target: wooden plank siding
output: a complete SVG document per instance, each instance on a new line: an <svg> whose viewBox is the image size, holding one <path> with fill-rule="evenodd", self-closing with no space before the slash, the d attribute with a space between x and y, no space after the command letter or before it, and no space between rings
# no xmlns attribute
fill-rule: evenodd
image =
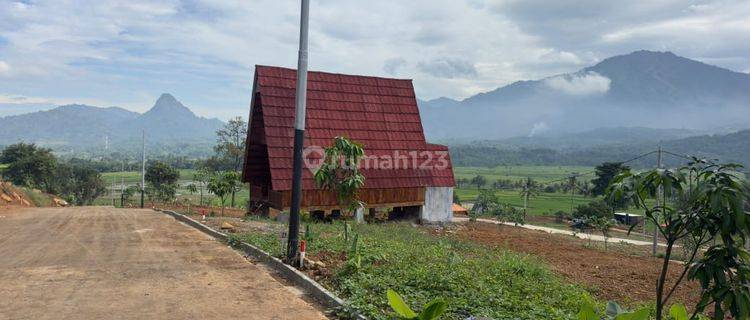
<svg viewBox="0 0 750 320"><path fill-rule="evenodd" d="M421 187L413 188L370 189L361 189L359 195L361 201L365 202L367 208L384 207L412 206L421 205L424 203L425 188ZM339 209L339 204L337 198L332 192L321 190L303 190L301 207L307 210L324 210ZM280 210L286 210L290 208L291 200L291 191L270 191L266 201L272 208Z"/></svg>

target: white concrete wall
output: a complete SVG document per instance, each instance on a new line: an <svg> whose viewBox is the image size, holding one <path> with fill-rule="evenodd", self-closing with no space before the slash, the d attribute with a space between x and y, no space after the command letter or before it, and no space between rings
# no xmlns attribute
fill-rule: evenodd
<svg viewBox="0 0 750 320"><path fill-rule="evenodd" d="M425 203L422 207L420 217L424 222L450 222L452 218L453 187L427 187L425 191Z"/></svg>

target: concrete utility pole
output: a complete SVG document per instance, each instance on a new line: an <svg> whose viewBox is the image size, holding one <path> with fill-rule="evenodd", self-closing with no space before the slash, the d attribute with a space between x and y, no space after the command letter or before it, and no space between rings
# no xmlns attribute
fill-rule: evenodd
<svg viewBox="0 0 750 320"><path fill-rule="evenodd" d="M145 128L142 133L142 161L141 192L140 207L144 209L145 191L145 173L146 161L146 157L145 150L146 152L145 143Z"/></svg>
<svg viewBox="0 0 750 320"><path fill-rule="evenodd" d="M289 226L287 256L288 263L295 264L298 254L301 195L302 155L304 140L307 81L308 39L309 0L301 0L301 10L299 48L296 85L295 106L296 110L295 119L295 128L293 158L292 193L291 200L291 207L289 221Z"/></svg>
<svg viewBox="0 0 750 320"><path fill-rule="evenodd" d="M121 203L121 207L124 208L124 196L125 186L124 182L125 166L125 161L124 159L122 163L121 176L121 186L120 191L121 189L120 197Z"/></svg>
<svg viewBox="0 0 750 320"><path fill-rule="evenodd" d="M653 256L657 256L658 238L658 214L655 220L656 224L654 227L653 235L652 252ZM662 148L660 144L657 153L657 169L662 169ZM663 194L664 190L663 191L663 186L660 186L657 193L656 205L660 207L662 199L664 196Z"/></svg>
<svg viewBox="0 0 750 320"><path fill-rule="evenodd" d="M115 193L116 189L116 177L114 174L112 177L112 190L111 188L112 206L115 207L116 207Z"/></svg>

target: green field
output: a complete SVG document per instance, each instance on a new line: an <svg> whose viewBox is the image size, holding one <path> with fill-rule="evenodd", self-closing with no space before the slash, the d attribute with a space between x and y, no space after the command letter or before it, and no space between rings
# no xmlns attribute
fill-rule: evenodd
<svg viewBox="0 0 750 320"><path fill-rule="evenodd" d="M471 167L460 167L454 168L455 179L465 179L469 180L478 175L484 176L488 182L484 189L491 187L492 183L500 179L516 181L530 178L539 183L561 182L573 174L586 174L580 177L579 181L593 179L593 168L580 166L500 166L493 168ZM532 215L551 215L558 211L570 212L572 207L588 203L596 199L578 194L560 193L539 193L538 197L534 197L529 200L528 213ZM523 199L520 195L520 190L495 190L501 202L518 207L523 207ZM474 201L480 192L476 187L466 186L454 190L463 203Z"/></svg>
<svg viewBox="0 0 750 320"><path fill-rule="evenodd" d="M584 173L593 171L592 167L562 166L502 166L494 168L464 167L453 168L456 179L464 178L469 179L477 175L483 175L487 180L489 185L499 179L521 180L528 177L542 183L564 179L572 173ZM540 193L537 197L531 198L529 202L529 214L536 215L551 215L560 210L568 212L575 206L595 200L578 194L571 195L566 193ZM126 186L139 184L141 177L139 172L112 172L101 174L105 182L109 187L114 176L119 191L121 178L124 178ZM502 202L519 207L523 207L523 201L518 190L498 190L496 191ZM479 192L475 187L456 188L456 193L462 202L470 202L476 199ZM192 169L180 169L180 185L184 186L190 183L196 171ZM249 197L247 189L243 188L236 196L236 204L240 206L246 203ZM178 192L181 198L190 198L193 203L198 203L198 195L191 195L182 187ZM97 200L97 203L104 204L112 203L110 194ZM585 175L578 180L591 179L593 175ZM219 201L213 198L214 205L219 205Z"/></svg>
<svg viewBox="0 0 750 320"><path fill-rule="evenodd" d="M532 215L551 215L558 211L571 212L571 202L573 207L591 202L596 198L587 197L577 194L573 195L562 193L541 193L536 197L530 198L528 205L528 213ZM498 195L501 202L506 203L519 208L523 207L523 200L518 190L498 190L494 192ZM471 202L475 200L479 192L477 189L456 189L456 193L462 202L462 203Z"/></svg>
<svg viewBox="0 0 750 320"><path fill-rule="evenodd" d="M477 175L481 175L485 177L489 184L499 179L521 180L526 178L530 178L539 182L546 182L564 179L572 174L581 174L593 172L593 167L575 166L499 166L494 168L476 167L458 167L454 168L454 174L456 179L466 178L470 179ZM580 179L589 179L594 176L589 174Z"/></svg>
<svg viewBox="0 0 750 320"><path fill-rule="evenodd" d="M123 177L126 185L134 185L140 183L141 179L141 171L127 171L125 172L110 172L102 173L102 177L105 182L111 184L113 176L119 186L120 182ZM194 169L180 169L180 184L186 183L192 180L195 174L196 170Z"/></svg>

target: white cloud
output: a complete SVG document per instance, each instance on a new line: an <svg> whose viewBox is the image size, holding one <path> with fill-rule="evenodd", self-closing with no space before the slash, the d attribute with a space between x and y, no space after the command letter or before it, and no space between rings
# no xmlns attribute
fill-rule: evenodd
<svg viewBox="0 0 750 320"><path fill-rule="evenodd" d="M7 62L3 61L0 60L0 76L9 74L10 70L10 66Z"/></svg>
<svg viewBox="0 0 750 320"><path fill-rule="evenodd" d="M729 62L720 65L743 71L750 68L750 58L737 53L750 51L750 4L736 0L702 1L699 6L679 0L646 1L634 3L581 0L576 5L539 0L423 0L409 1L322 0L311 3L309 68L334 72L412 78L419 97L427 99L443 96L462 98L520 80L537 79L554 74L574 72L603 58L642 49L669 50L681 55ZM250 94L252 68L256 63L294 67L296 63L299 11L298 0L225 1L219 0L166 1L136 0L101 0L93 2L39 1L26 2L0 1L0 58L9 68L0 67L0 87L5 92L79 100L106 101L104 105L137 106L143 111L163 92L169 92L205 116L246 115Z"/></svg>
<svg viewBox="0 0 750 320"><path fill-rule="evenodd" d="M544 122L538 122L533 125L528 137L532 137L539 134L543 133L549 130L549 126Z"/></svg>
<svg viewBox="0 0 750 320"><path fill-rule="evenodd" d="M383 65L383 70L390 75L396 75L400 68L401 68L406 65L407 62L403 58L397 57L396 58L392 58L385 61Z"/></svg>
<svg viewBox="0 0 750 320"><path fill-rule="evenodd" d="M0 94L0 104L7 105L44 105L57 106L71 104L84 104L103 107L111 106L105 101L96 99L80 98L56 98L20 95L14 94Z"/></svg>
<svg viewBox="0 0 750 320"><path fill-rule="evenodd" d="M571 95L582 95L601 94L605 93L609 90L611 82L610 79L595 72L592 71L581 74L563 75L545 79L544 82L548 87L565 93Z"/></svg>
<svg viewBox="0 0 750 320"><path fill-rule="evenodd" d="M6 94L0 94L0 103L5 104L53 104L50 99L35 97L29 97L20 95Z"/></svg>

